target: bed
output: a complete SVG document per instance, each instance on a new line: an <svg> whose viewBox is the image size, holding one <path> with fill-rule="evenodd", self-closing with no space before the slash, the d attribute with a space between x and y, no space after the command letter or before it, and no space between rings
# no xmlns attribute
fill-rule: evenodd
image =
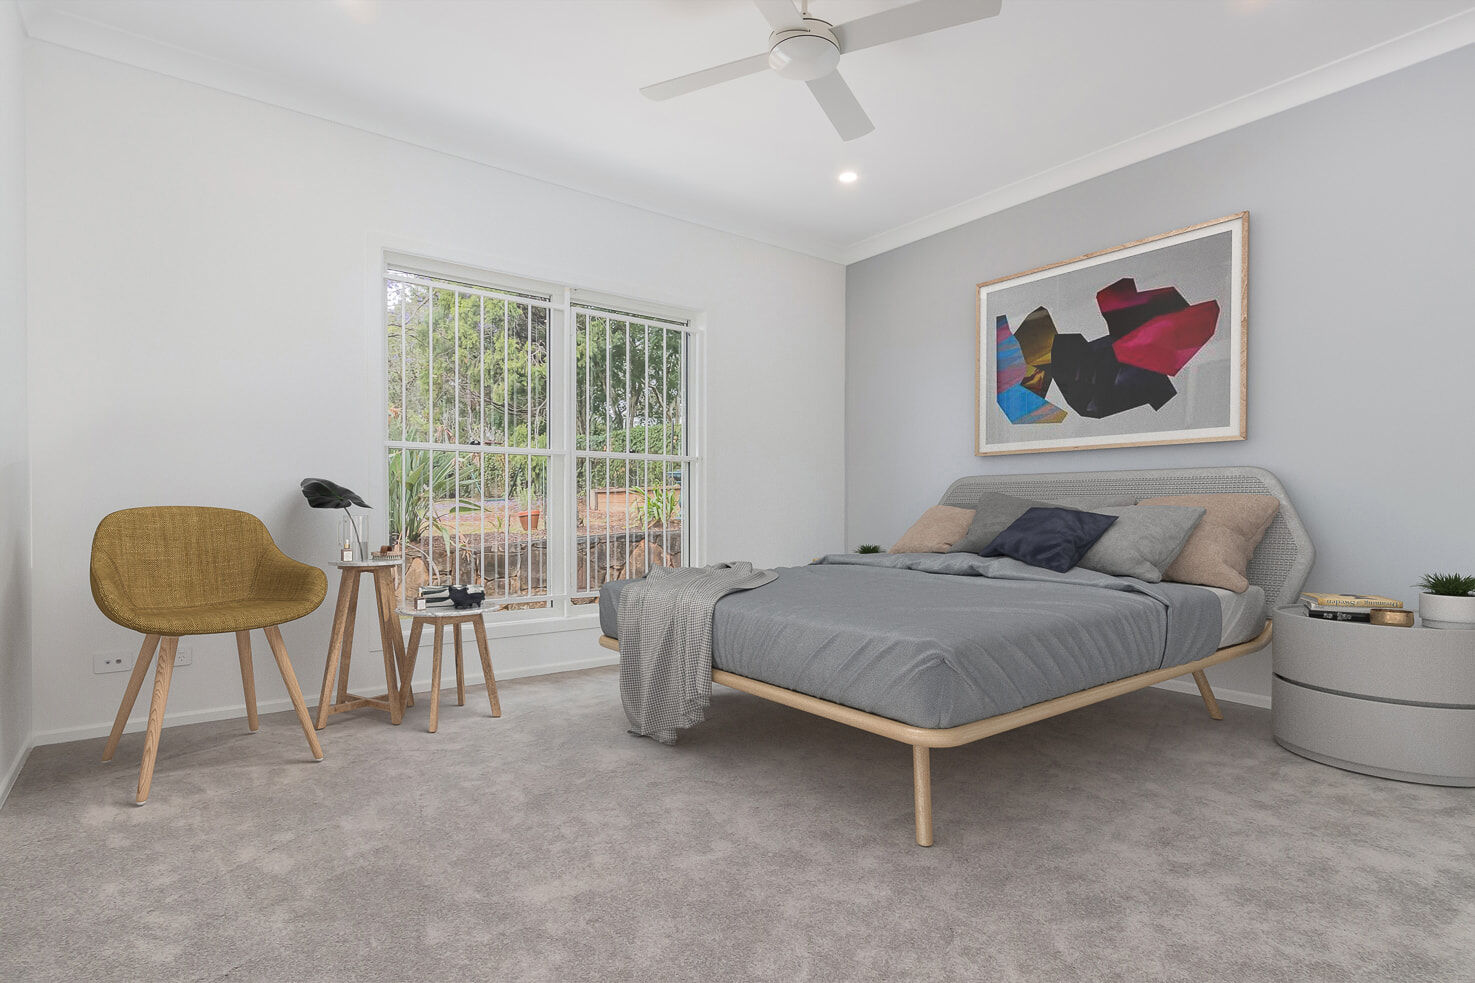
<svg viewBox="0 0 1475 983"><path fill-rule="evenodd" d="M1192 675L1211 717L1222 718L1203 669L1263 648L1270 642L1269 610L1296 600L1314 557L1311 542L1281 483L1269 472L1253 467L969 476L952 483L939 504L970 508L991 490L1090 509L1164 495L1235 493L1274 495L1281 507L1247 568L1251 588L1241 593L1174 583L1150 584L1075 568L1060 575L1004 558L983 558L971 553L831 555L807 566L780 569L778 580L764 587L723 597L713 613L713 682L911 745L916 843L933 844L930 750L955 747L1176 677ZM607 583L600 593L601 644L617 651L618 598L626 582Z"/></svg>

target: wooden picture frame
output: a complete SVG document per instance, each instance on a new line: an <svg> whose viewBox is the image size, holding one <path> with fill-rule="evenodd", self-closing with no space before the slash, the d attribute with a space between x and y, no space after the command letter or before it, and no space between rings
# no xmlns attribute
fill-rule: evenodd
<svg viewBox="0 0 1475 983"><path fill-rule="evenodd" d="M1247 437L1248 211L1244 211L976 284L976 454L980 456L1242 440ZM1030 352L1015 333L1025 334Z"/></svg>

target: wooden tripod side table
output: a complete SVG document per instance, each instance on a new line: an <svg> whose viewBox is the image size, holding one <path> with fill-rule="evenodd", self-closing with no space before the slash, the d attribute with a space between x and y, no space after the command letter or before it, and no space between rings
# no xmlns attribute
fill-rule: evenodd
<svg viewBox="0 0 1475 983"><path fill-rule="evenodd" d="M367 707L380 709L389 712L391 723L397 725L402 722L404 705L400 694L399 673L405 658L405 649L399 621L395 613L395 591L393 569L401 562L397 556L357 561L341 561L334 564L342 573L315 724L318 730L325 728L329 715ZM372 575L383 653L387 693L380 697L361 697L347 691L360 579L363 574ZM335 679L337 683L336 701L330 702Z"/></svg>
<svg viewBox="0 0 1475 983"><path fill-rule="evenodd" d="M472 624L483 669L492 717L501 717L501 709L490 657L483 608L472 609L439 608L419 609L401 608L399 614L413 619L406 659L403 663L401 705L413 705L412 683L415 664L423 629L428 624L433 625L434 637L430 706L429 733L437 732L444 630L449 625L453 636L456 671L458 705L465 705L465 689L461 624Z"/></svg>

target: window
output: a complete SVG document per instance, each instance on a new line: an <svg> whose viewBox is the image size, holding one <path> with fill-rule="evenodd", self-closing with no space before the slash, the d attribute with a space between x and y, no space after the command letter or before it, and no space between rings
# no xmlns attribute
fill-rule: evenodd
<svg viewBox="0 0 1475 983"><path fill-rule="evenodd" d="M696 338L688 321L654 306L614 303L572 289L440 271L392 262L384 281L387 340L386 429L390 540L401 556L401 594L412 598L424 583L483 584L490 607L510 618L566 616L597 600L599 586L610 580L642 575L654 565L679 566L693 561L693 511L700 464L690 423Z"/></svg>

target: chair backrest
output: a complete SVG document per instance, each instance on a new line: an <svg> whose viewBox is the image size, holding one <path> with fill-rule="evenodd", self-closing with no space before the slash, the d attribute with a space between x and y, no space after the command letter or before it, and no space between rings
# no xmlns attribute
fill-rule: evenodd
<svg viewBox="0 0 1475 983"><path fill-rule="evenodd" d="M93 582L109 584L138 607L173 607L215 603L247 597L261 557L276 548L263 522L251 514L223 508L184 506L162 506L129 509L111 513L100 522L93 540L91 566Z"/></svg>

